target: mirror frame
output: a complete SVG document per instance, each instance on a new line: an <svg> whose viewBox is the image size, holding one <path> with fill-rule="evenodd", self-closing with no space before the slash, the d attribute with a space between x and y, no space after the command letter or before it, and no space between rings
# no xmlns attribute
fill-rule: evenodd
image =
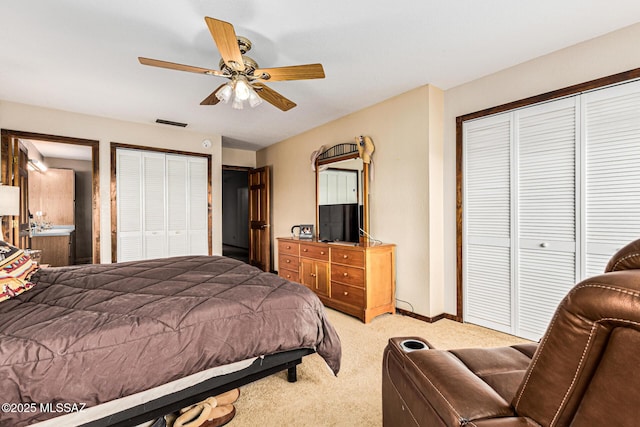
<svg viewBox="0 0 640 427"><path fill-rule="evenodd" d="M333 146L321 152L315 159L316 202L316 239L319 239L319 180L320 166L328 165L338 162L346 160L361 158L357 143L341 143ZM369 241L369 223L370 219L369 208L369 164L363 161L362 190L362 198L363 210L362 227L364 234L359 232L359 243L364 243Z"/></svg>

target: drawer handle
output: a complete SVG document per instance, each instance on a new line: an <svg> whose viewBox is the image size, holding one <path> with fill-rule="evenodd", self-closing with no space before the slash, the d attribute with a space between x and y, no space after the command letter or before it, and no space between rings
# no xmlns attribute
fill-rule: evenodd
<svg viewBox="0 0 640 427"><path fill-rule="evenodd" d="M343 255L343 258L346 259L348 258L348 255L344 254L346 255Z"/></svg>
<svg viewBox="0 0 640 427"><path fill-rule="evenodd" d="M344 275L342 276L347 277L348 275L348 273L346 272L342 274Z"/></svg>
<svg viewBox="0 0 640 427"><path fill-rule="evenodd" d="M287 245L289 246L286 246L286 249L291 249L291 246Z"/></svg>
<svg viewBox="0 0 640 427"><path fill-rule="evenodd" d="M325 251L321 251L320 254L323 255L325 254Z"/></svg>
<svg viewBox="0 0 640 427"><path fill-rule="evenodd" d="M303 252L308 252L308 250L309 249L305 248L304 247Z"/></svg>
<svg viewBox="0 0 640 427"><path fill-rule="evenodd" d="M346 291L344 291L344 296L348 296L348 292Z"/></svg>
<svg viewBox="0 0 640 427"><path fill-rule="evenodd" d="M288 259L287 258L285 262L288 263L292 262Z"/></svg>
<svg viewBox="0 0 640 427"><path fill-rule="evenodd" d="M290 274L289 274L287 274L287 278L289 278L290 280L291 276Z"/></svg>
<svg viewBox="0 0 640 427"><path fill-rule="evenodd" d="M312 277L316 277L316 274L314 273L310 273L311 278Z"/></svg>

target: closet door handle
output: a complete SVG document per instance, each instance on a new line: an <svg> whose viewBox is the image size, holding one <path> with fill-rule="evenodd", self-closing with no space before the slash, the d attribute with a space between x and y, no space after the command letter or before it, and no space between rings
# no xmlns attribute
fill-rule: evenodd
<svg viewBox="0 0 640 427"><path fill-rule="evenodd" d="M540 247L545 248L546 248L550 245L546 242L542 242L540 245Z"/></svg>

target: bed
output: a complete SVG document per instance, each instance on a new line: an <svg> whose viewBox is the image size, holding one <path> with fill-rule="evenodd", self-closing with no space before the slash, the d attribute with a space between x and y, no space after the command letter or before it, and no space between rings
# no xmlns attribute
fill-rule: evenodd
<svg viewBox="0 0 640 427"><path fill-rule="evenodd" d="M307 288L233 259L217 256L191 256L121 263L41 269L32 276L33 288L0 304L0 400L13 405L13 410L0 412L0 425L26 425L72 412L74 403L89 408L158 387L206 370L245 363L236 370L214 377L182 392L161 397L123 414L111 415L90 425L108 425L148 419L194 402L202 396L231 388L283 369L289 370L289 380L295 380L295 367L306 354L317 352L336 375L340 368L341 349L339 337L326 319L324 309L318 298Z"/></svg>

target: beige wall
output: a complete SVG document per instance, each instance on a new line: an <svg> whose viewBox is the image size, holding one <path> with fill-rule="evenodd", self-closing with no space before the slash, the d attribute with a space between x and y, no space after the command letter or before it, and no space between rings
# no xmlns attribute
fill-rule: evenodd
<svg viewBox="0 0 640 427"><path fill-rule="evenodd" d="M185 129L176 129L163 125L134 123L32 106L4 101L0 101L0 128L27 132L99 140L100 144L99 154L100 158L100 246L101 262L106 263L111 262L110 205L110 142L114 142L200 153L210 154L212 159L213 221L213 254L221 254L222 249L221 230L221 180L222 149L220 135L208 135L189 131ZM204 139L209 139L213 145L207 149L201 146Z"/></svg>
<svg viewBox="0 0 640 427"><path fill-rule="evenodd" d="M273 190L272 197L274 237L289 236L291 225L303 223L315 223L315 176L310 164L311 153L322 145L331 146L339 143L350 142L358 135L369 135L375 143L373 180L370 193L371 233L375 239L397 244L397 298L410 302L417 314L432 315L432 307L442 307L442 301L432 301L433 297L442 299L442 291L431 292L429 278L441 276L442 266L430 261L429 251L432 244L440 248L444 243L430 241L429 227L442 229L442 225L430 222L429 204L430 156L441 157L441 137L439 147L430 147L429 138L443 132L430 126L441 127L441 121L433 123L429 120L430 109L436 117L442 114L442 92L436 88L424 86L377 104L261 150L257 154L257 166L270 165L272 169ZM442 188L440 160L436 160L434 179L440 179L436 186ZM441 192L432 202L442 212ZM399 308L410 309L410 305L399 302ZM433 217L441 221L442 214ZM277 269L277 246L275 257Z"/></svg>
<svg viewBox="0 0 640 427"><path fill-rule="evenodd" d="M250 151L221 148L220 135L205 135L153 124L137 124L0 101L0 128L100 140L101 232L102 262L110 262L109 141L209 153L213 160L214 253L221 253L221 164L249 167L271 165L273 176L273 236L287 236L292 224L315 223L315 180L309 162L311 152L321 146L347 142L361 134L371 136L376 146L374 157L374 179L371 189L371 233L377 239L397 244L397 297L412 304L417 313L429 316L456 312L455 137L455 118L461 115L605 76L640 67L640 23L632 26L539 58L442 92L433 86L421 87L286 140L260 151L255 155ZM214 143L210 149L203 149L200 142L207 137ZM399 308L410 309L409 305L399 301Z"/></svg>
<svg viewBox="0 0 640 427"><path fill-rule="evenodd" d="M444 137L444 174L445 268L445 311L454 314L456 310L456 241L455 206L456 202L455 159L455 117L462 115L599 78L640 67L640 51L637 46L640 41L640 23L586 42L561 50L451 89L445 92Z"/></svg>
<svg viewBox="0 0 640 427"><path fill-rule="evenodd" d="M455 120L458 116L628 70L640 67L640 50L636 49L640 38L640 23L589 41L558 51L443 92L432 86L421 87L274 145L257 153L257 165L273 165L273 231L275 237L288 235L290 225L307 222L314 223L315 184L309 163L309 155L322 144L329 145L348 141L358 134L371 135L376 145L375 160L375 179L372 185L371 203L372 233L376 238L397 244L397 299L410 302L417 313L428 316L434 316L443 312L456 314L456 187ZM407 304L398 301L399 308L410 309Z"/></svg>
<svg viewBox="0 0 640 427"><path fill-rule="evenodd" d="M256 152L254 151L222 147L222 165L227 166L234 166L256 168Z"/></svg>

